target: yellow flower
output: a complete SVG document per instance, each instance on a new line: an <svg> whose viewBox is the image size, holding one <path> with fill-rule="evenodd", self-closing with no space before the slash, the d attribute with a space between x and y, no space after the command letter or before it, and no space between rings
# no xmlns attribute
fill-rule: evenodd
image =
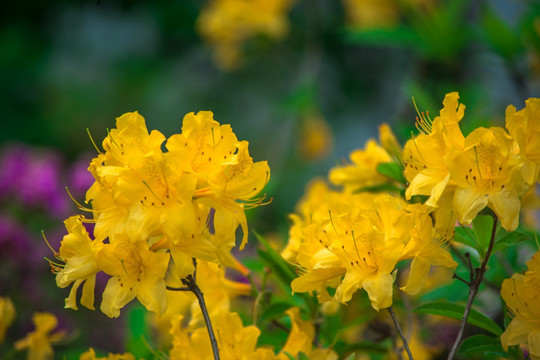
<svg viewBox="0 0 540 360"><path fill-rule="evenodd" d="M1 345L5 337L6 332L9 327L15 319L16 315L16 311L12 301L9 297L0 297L0 343Z"/></svg>
<svg viewBox="0 0 540 360"><path fill-rule="evenodd" d="M161 146L165 139L163 135L155 130L148 134L144 118L136 112L124 114L117 119L117 129L112 129L103 142L103 147L107 153L100 155L91 163L89 170L96 176L96 183L87 191L86 200L92 204L92 210L96 224L94 233L97 240L103 240L112 233L126 233L133 239L142 240L159 234L161 226L175 218L177 213L182 212L184 207L189 207L195 190L196 178L181 171L183 159L178 159L161 151Z"/></svg>
<svg viewBox="0 0 540 360"><path fill-rule="evenodd" d="M436 229L443 229L445 232L444 226L447 222L440 223L433 227L429 209L426 205L415 204L407 207L407 210L413 214L415 225L410 231L410 239L402 253L401 259L406 259L413 258L411 265L407 284L400 289L411 295L417 295L424 285L431 266L444 266L451 269L455 269L458 265L453 259L448 249L444 246L447 239L444 234L439 234Z"/></svg>
<svg viewBox="0 0 540 360"><path fill-rule="evenodd" d="M300 315L300 312L298 308L290 308L285 313L291 318L291 329L285 345L281 350L277 357L278 360L286 360L291 359L286 355L290 355L296 358L301 351L306 356L312 360L337 360L338 358L337 354L332 349L323 349L321 348L313 349L313 341L315 334L315 328L312 322L303 320Z"/></svg>
<svg viewBox="0 0 540 360"><path fill-rule="evenodd" d="M465 141L464 151L453 159L449 165L451 175L458 186L455 191L453 206L459 221L464 224L470 224L479 211L487 206L493 210L500 220L502 225L508 232L517 229L519 221L520 202L519 197L524 189L523 180L519 172L518 159L513 153L513 141L502 128L478 128L468 135Z"/></svg>
<svg viewBox="0 0 540 360"><path fill-rule="evenodd" d="M517 143L519 147L519 152L524 158L524 162L522 172L525 181L530 185L540 180L539 176L540 172L540 98L531 98L525 101L527 107L517 112L515 106L509 105L506 110L506 127L512 137Z"/></svg>
<svg viewBox="0 0 540 360"><path fill-rule="evenodd" d="M325 120L321 113L315 110L313 110L306 113L302 118L300 124L300 130L298 148L302 158L308 161L314 161L324 159L331 151L333 144L333 138L331 129L329 125Z"/></svg>
<svg viewBox="0 0 540 360"><path fill-rule="evenodd" d="M510 345L528 344L531 359L540 359L540 309L537 300L540 295L540 252L537 252L527 264L528 270L525 275L519 274L514 274L511 279L504 280L501 291L501 295L506 304L506 306L513 318L511 322L501 336L501 344L506 351Z"/></svg>
<svg viewBox="0 0 540 360"><path fill-rule="evenodd" d="M445 192L452 192L455 185L448 171L447 161L452 158L464 148L464 138L459 127L459 123L464 115L465 106L458 103L459 95L454 92L446 95L443 101L444 106L439 115L432 122L429 116L422 113L417 120L417 126L421 134L407 142L404 148L403 157L405 168L405 177L410 183L406 191L406 197L409 201L413 195L429 195L426 204L432 207L438 207L439 200Z"/></svg>
<svg viewBox="0 0 540 360"><path fill-rule="evenodd" d="M65 300L65 307L78 310L76 298L79 286L84 283L82 290L81 304L90 309L94 310L94 294L96 275L100 270L95 259L96 253L105 245L100 241L92 240L84 227L82 216L73 216L65 220L65 225L69 235L65 235L61 243L58 258L65 262L64 267L57 267L53 265L56 273L56 283L58 287L63 288L73 284L69 296Z"/></svg>
<svg viewBox="0 0 540 360"><path fill-rule="evenodd" d="M347 17L348 26L360 29L387 28L393 28L399 23L399 9L396 3L391 0L343 0L343 3Z"/></svg>
<svg viewBox="0 0 540 360"><path fill-rule="evenodd" d="M263 35L275 39L279 39L285 36L288 31L288 22L286 14L293 2L289 0L213 0L203 9L197 21L197 28L202 37L214 48L214 57L217 65L224 69L233 69L239 66L242 60L242 46L244 42L253 38L258 35Z"/></svg>
<svg viewBox="0 0 540 360"><path fill-rule="evenodd" d="M346 191L354 191L365 187L379 185L386 182L387 178L377 172L377 167L380 163L391 162L392 160L390 156L373 138L367 141L364 149L359 149L352 152L350 156L352 164L348 165L338 166L330 170L329 175L330 182L336 185L341 185L345 187Z"/></svg>
<svg viewBox="0 0 540 360"><path fill-rule="evenodd" d="M27 335L26 337L16 342L14 346L16 350L28 349L27 358L29 360L46 360L53 359L54 352L51 345L62 340L65 336L64 332L60 331L55 333L50 334L57 327L57 319L52 313L35 313L33 316L33 322L35 326L35 330Z"/></svg>
<svg viewBox="0 0 540 360"><path fill-rule="evenodd" d="M166 303L164 275L167 269L170 257L168 253L151 251L147 241L132 242L123 235L119 235L110 239L111 244L106 244L97 254L97 263L104 272L111 276L103 293L103 300L101 304L101 311L110 317L119 317L120 309L136 297L148 310L160 314L166 310Z"/></svg>
<svg viewBox="0 0 540 360"><path fill-rule="evenodd" d="M238 314L229 312L226 310L221 310L214 314L211 319L218 345L220 358L224 360L243 359L275 359L275 355L270 350L264 349L256 349L257 340L260 334L260 330L254 325L244 327ZM191 332L186 328L182 327L183 316L179 315L173 322L173 326L171 330L173 337L173 346L169 354L171 360L200 360L213 358L213 353L207 329L204 327L199 328Z"/></svg>
<svg viewBox="0 0 540 360"><path fill-rule="evenodd" d="M91 347L87 352L83 353L79 358L79 360L135 360L135 358L132 354L128 353L120 354L114 354L110 353L105 357L97 357L94 350Z"/></svg>
<svg viewBox="0 0 540 360"><path fill-rule="evenodd" d="M213 112L201 111L196 114L190 113L183 118L182 134L174 135L167 141L167 148L172 157L186 161L184 171L195 175L198 179L194 196L197 201L207 205L215 210L214 219L215 237L214 241L218 249L222 249L221 258L234 246L234 232L239 224L244 232L240 248L241 250L247 241L247 222L244 211L244 207L254 207L261 204L261 199L251 200L260 193L270 178L270 170L266 161L254 162L249 154L247 141L238 141L229 125L221 125L213 119Z"/></svg>

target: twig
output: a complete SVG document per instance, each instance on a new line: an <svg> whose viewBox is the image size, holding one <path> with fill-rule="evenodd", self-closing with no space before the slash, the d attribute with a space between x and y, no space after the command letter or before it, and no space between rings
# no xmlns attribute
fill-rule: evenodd
<svg viewBox="0 0 540 360"><path fill-rule="evenodd" d="M457 279L461 281L470 287L471 285L471 283L455 273L453 275L454 280L455 279Z"/></svg>
<svg viewBox="0 0 540 360"><path fill-rule="evenodd" d="M494 220L491 237L489 245L482 262L480 268L471 271L471 282L469 290L469 294L466 306L455 341L447 358L449 360L453 359L461 342L461 340L474 299L477 294L487 267L487 263L491 254L494 244L498 218L494 216Z"/></svg>
<svg viewBox="0 0 540 360"><path fill-rule="evenodd" d="M196 275L196 268L197 264L195 258L193 258L193 262L195 269L193 275L189 275L184 279L182 279L182 283L186 286L184 287L174 287L166 286L167 290L178 291L190 291L194 293L197 298L208 332L214 356L214 360L220 360L219 351L217 342L211 322L206 305L204 298L204 296L202 292L196 283L195 277Z"/></svg>
<svg viewBox="0 0 540 360"><path fill-rule="evenodd" d="M402 340L404 346L409 358L409 360L413 360L413 358L412 354L408 345L408 343L403 333L395 315L391 307L387 308L387 309L392 318L394 325L400 336Z"/></svg>

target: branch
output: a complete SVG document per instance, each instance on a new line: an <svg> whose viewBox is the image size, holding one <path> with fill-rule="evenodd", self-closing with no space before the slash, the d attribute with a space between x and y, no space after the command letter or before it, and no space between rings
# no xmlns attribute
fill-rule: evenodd
<svg viewBox="0 0 540 360"><path fill-rule="evenodd" d="M184 287L173 287L167 286L165 289L175 291L190 291L194 293L197 298L208 332L214 356L214 360L220 360L219 351L217 342L211 322L206 305L202 291L200 289L196 283L195 279L196 273L196 267L197 263L195 258L193 258L193 262L195 269L193 275L189 275L184 279L182 279L182 283L186 286Z"/></svg>
<svg viewBox="0 0 540 360"><path fill-rule="evenodd" d="M490 257L494 244L498 218L494 216L494 221L489 245L480 267L475 272L471 271L471 279L468 298L466 306L455 341L448 356L447 360L452 360L459 347L472 305L483 279L483 277L486 271L487 263Z"/></svg>
<svg viewBox="0 0 540 360"><path fill-rule="evenodd" d="M394 325L400 336L404 345L404 346L409 358L409 360L413 360L413 358L412 354L408 345L408 343L403 333L395 315L391 307L387 308L387 309L392 318Z"/></svg>

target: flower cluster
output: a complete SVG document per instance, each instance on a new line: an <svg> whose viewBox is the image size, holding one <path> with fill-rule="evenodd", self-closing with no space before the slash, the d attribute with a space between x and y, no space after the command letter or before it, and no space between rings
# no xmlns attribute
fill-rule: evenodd
<svg viewBox="0 0 540 360"><path fill-rule="evenodd" d="M198 29L201 35L214 49L214 56L217 64L222 68L229 69L236 67L242 61L242 47L244 42L257 36L263 35L273 39L281 39L288 31L288 21L286 17L288 11L292 4L292 0L212 0L202 11L198 20Z"/></svg>
<svg viewBox="0 0 540 360"><path fill-rule="evenodd" d="M440 115L431 121L430 116L422 115L417 124L422 133L406 143L403 153L403 163L405 167L405 175L410 184L406 192L407 200L416 195L430 196L425 203L430 206L454 213L460 223L469 225L479 212L487 206L497 215L504 229L511 231L518 227L521 202L519 197L528 191L539 178L540 160L538 149L540 144L540 99L533 98L526 101L526 108L518 112L512 105L508 107L506 113L506 130L500 127L478 128L465 137L460 130L459 123L464 116L465 107L458 102L459 97L457 93L446 94Z"/></svg>
<svg viewBox="0 0 540 360"><path fill-rule="evenodd" d="M93 213L93 220L80 216L72 216L64 222L68 233L64 238L57 256L64 264L52 264L59 288L73 285L65 307L77 309L76 290L83 284L81 304L93 310L95 275L101 271L111 276L103 293L101 310L110 317L118 317L121 308L136 297L149 310L161 315L167 308L165 276L168 270L181 279L194 272L194 259L199 259L243 270L229 252L236 242L236 229L241 226L243 234L240 249L247 243L247 225L244 209L260 205L264 198L256 198L268 181L270 172L266 162L254 162L249 155L247 141L238 141L229 125L221 125L213 119L213 113L201 111L197 114L191 113L184 116L182 132L167 139L157 130L148 133L144 118L136 112L125 114L117 119L117 127L109 132L102 145L105 151L91 161L89 170L96 180L86 194L87 207L79 204L80 209ZM95 223L92 238L86 230L84 223Z"/></svg>
<svg viewBox="0 0 540 360"><path fill-rule="evenodd" d="M432 265L453 268L457 266L445 246L453 239L456 220L465 225L470 224L482 209L489 207L500 220L502 227L508 231L516 230L519 222L520 198L539 180L540 99L528 99L525 109L518 111L510 105L506 112L506 127L479 128L464 137L458 124L464 115L464 106L458 103L458 93L446 94L440 115L433 119L421 112L416 124L421 133L409 140L402 149L387 125L381 127L380 144L373 140L368 141L365 148L351 153L351 163L338 166L330 171L329 178L334 185L342 186L342 190L333 190L323 181L313 182L291 218L293 224L290 230L289 243L282 256L297 264L300 276L291 283L295 292L318 291L320 302L331 299L326 288L336 288L334 298L345 304L359 288L365 289L375 310L391 307L396 265L403 260L412 259L408 280L401 288L411 295L419 292Z"/></svg>

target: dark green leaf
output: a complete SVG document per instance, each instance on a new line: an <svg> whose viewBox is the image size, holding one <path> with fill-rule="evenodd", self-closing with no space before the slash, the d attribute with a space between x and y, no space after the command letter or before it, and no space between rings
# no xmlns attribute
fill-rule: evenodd
<svg viewBox="0 0 540 360"><path fill-rule="evenodd" d="M387 177L400 183L405 183L406 181L401 164L396 163L392 162L386 163L379 163L376 168L378 173Z"/></svg>
<svg viewBox="0 0 540 360"><path fill-rule="evenodd" d="M459 349L459 353L463 354L471 352L495 353L501 356L505 356L506 352L502 348L500 340L498 337L496 338L488 336L482 334L478 334L470 337L464 340Z"/></svg>
<svg viewBox="0 0 540 360"><path fill-rule="evenodd" d="M473 225L473 230L475 234L476 241L480 246L482 256L484 255L488 247L491 237L492 230L494 219L489 215L479 215L475 217L472 223Z"/></svg>
<svg viewBox="0 0 540 360"><path fill-rule="evenodd" d="M435 302L422 305L413 310L413 312L419 313L439 315L459 320L461 319L465 310L465 306L460 304L456 304L444 302ZM481 328L494 334L495 335L500 336L503 331L494 321L485 315L471 308L468 319L468 323Z"/></svg>

